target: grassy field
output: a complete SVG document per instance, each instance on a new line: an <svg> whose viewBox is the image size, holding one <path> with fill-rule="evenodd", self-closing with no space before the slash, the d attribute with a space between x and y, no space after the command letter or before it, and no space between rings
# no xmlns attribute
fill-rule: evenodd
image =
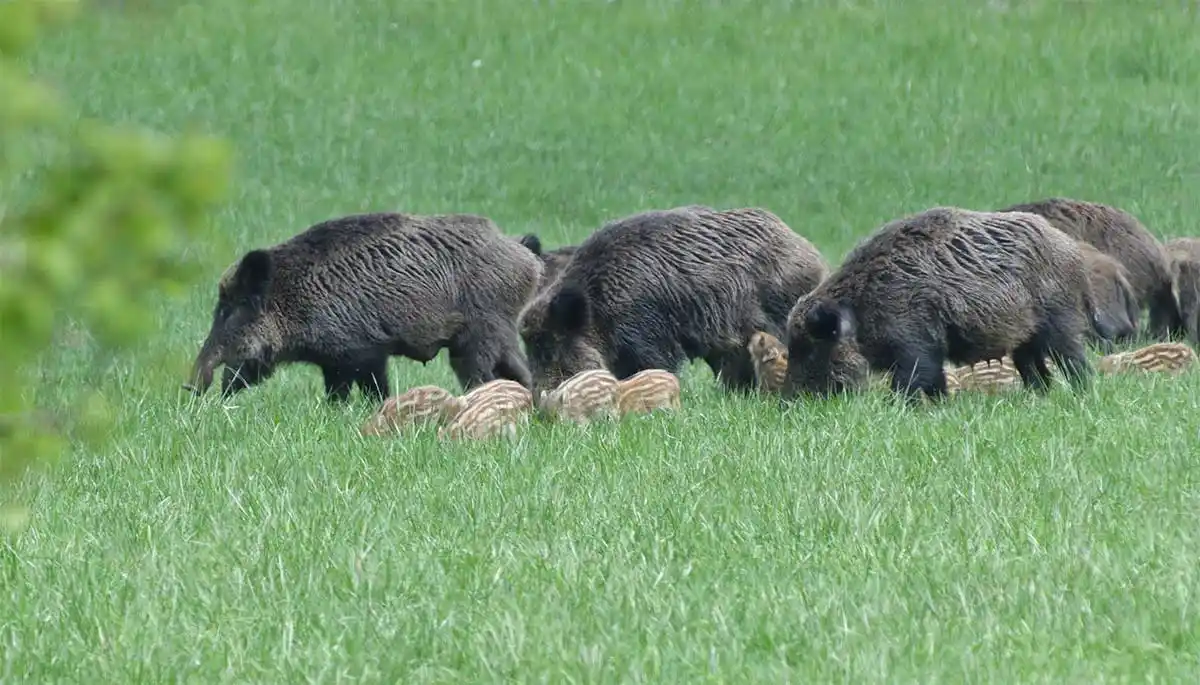
<svg viewBox="0 0 1200 685"><path fill-rule="evenodd" d="M232 402L184 396L179 386L208 326L220 267L180 305L161 308L161 332L131 356L97 361L84 336L48 357L36 392L48 403L97 383L123 408L111 449L79 453L21 487L34 515L28 530L0 548L0 680L7 682L965 682L1192 682L1200 678L1200 372L1181 378L1101 378L1086 395L964 397L938 408L903 409L884 395L792 407L721 395L703 364L685 368L683 412L591 428L539 427L513 443L441 447L430 432L387 442L357 435L370 407L324 405L316 368L292 367ZM549 247L579 240L605 220L647 208L693 203L769 207L836 261L861 237L886 220L942 203L985 209L1060 193L1128 208L1161 237L1200 232L1200 29L1193 4L998 0L877 2L541 2L229 0L101 12L45 45L33 64L91 114L175 132L193 126L228 137L238 148L236 193L214 220L213 258L222 265L333 215L378 210L486 213L513 235L536 230ZM426 366L395 359L392 383L455 386L444 356Z"/></svg>

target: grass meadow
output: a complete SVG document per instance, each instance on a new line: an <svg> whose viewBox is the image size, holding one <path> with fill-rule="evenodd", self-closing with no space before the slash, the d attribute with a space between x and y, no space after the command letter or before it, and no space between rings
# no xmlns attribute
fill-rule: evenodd
<svg viewBox="0 0 1200 685"><path fill-rule="evenodd" d="M30 391L52 406L86 385L100 387L121 411L108 448L80 451L25 480L16 494L33 509L28 529L0 546L0 678L5 682L848 682L1186 682L1200 680L1200 376L1099 378L1088 392L960 397L940 407L904 408L882 393L792 406L722 394L702 363L685 367L683 411L593 427L537 426L514 442L440 446L431 431L391 440L361 438L356 430L372 409L358 398L342 408L322 402L319 371L296 365L232 401L187 396L179 387L208 327L222 265L334 215L383 210L486 213L512 235L537 231L548 248L582 239L603 222L638 210L693 203L771 208L835 262L881 222L942 203L985 209L1056 194L1128 208L1162 238L1200 232L1200 30L1195 3L1043 0L609 1L554 2L281 0L106 3L42 46L30 65L92 115L172 132L196 127L232 140L238 153L234 194L212 219L214 271L183 300L161 307L159 332L126 356L102 360L82 335L48 352ZM444 354L428 365L392 360L394 389L430 382L456 388Z"/></svg>

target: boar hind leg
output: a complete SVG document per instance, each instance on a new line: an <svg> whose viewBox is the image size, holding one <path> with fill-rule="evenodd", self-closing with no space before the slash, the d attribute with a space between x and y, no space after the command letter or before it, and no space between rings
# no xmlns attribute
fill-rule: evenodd
<svg viewBox="0 0 1200 685"><path fill-rule="evenodd" d="M1057 336L1050 341L1048 352L1050 358L1064 375L1071 386L1076 389L1083 389L1088 383L1093 370L1087 359L1084 346L1079 339L1067 336Z"/></svg>
<svg viewBox="0 0 1200 685"><path fill-rule="evenodd" d="M1073 388L1080 389L1087 385L1093 370L1088 362L1084 343L1087 327L1086 322L1080 320L1078 312L1069 311L1051 319L1049 324L1032 340L1015 349L1012 358L1026 386L1042 391L1047 389L1052 378L1046 363L1048 357L1058 367Z"/></svg>
<svg viewBox="0 0 1200 685"><path fill-rule="evenodd" d="M1059 337L1052 336L1048 344L1036 340L1024 344L1013 350L1012 359L1025 387L1040 393L1046 393L1052 380L1052 375L1046 363L1048 356L1063 373L1070 384L1077 389L1085 386L1091 373L1091 368L1087 360L1084 346L1081 339L1074 339L1067 336Z"/></svg>
<svg viewBox="0 0 1200 685"><path fill-rule="evenodd" d="M322 366L326 399L335 402L342 402L347 401L355 379L354 370L345 366L334 366Z"/></svg>
<svg viewBox="0 0 1200 685"><path fill-rule="evenodd" d="M919 402L919 393L923 392L930 400L939 401L947 395L947 384L943 362L934 355L926 353L899 354L891 369L891 387L894 392L903 396L911 403Z"/></svg>
<svg viewBox="0 0 1200 685"><path fill-rule="evenodd" d="M705 357L705 361L709 366L720 383L726 390L733 392L749 392L755 388L756 382L753 363L748 351L740 350L713 354Z"/></svg>
<svg viewBox="0 0 1200 685"><path fill-rule="evenodd" d="M1151 338L1158 340L1172 340L1181 338L1184 334L1184 323L1180 314L1178 305L1171 287L1169 283L1151 296L1148 308L1148 321L1147 332Z"/></svg>
<svg viewBox="0 0 1200 685"><path fill-rule="evenodd" d="M1025 387L1038 392L1045 392L1048 388L1051 381L1051 374L1045 362L1045 357L1043 353L1043 346L1036 341L1032 341L1023 344L1013 350L1012 359Z"/></svg>
<svg viewBox="0 0 1200 685"><path fill-rule="evenodd" d="M364 396L376 402L381 402L388 397L390 388L387 365L387 357L382 357L363 363L357 370L354 381Z"/></svg>

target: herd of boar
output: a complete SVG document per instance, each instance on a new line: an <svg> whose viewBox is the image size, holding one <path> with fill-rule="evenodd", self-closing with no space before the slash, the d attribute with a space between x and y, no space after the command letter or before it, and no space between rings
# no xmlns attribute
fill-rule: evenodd
<svg viewBox="0 0 1200 685"><path fill-rule="evenodd" d="M879 374L890 376L890 388L911 401L932 400L972 387L1016 385L1043 392L1053 380L1047 364L1052 361L1073 388L1085 387L1094 371L1085 350L1089 342L1110 353L1099 362L1102 374L1126 368L1179 371L1197 358L1191 346L1200 346L1200 238L1178 238L1161 243L1134 216L1113 206L1065 198L1051 198L989 211L940 206L883 224L853 248L837 268L832 268L817 248L767 209L690 206L642 212L609 222L577 245L545 251L538 236L508 237L490 219L475 215L362 214L324 221L273 247L250 250L221 276L211 329L196 358L188 388L202 395L222 366L221 391L227 396L265 381L281 363L308 362L321 368L327 398L344 401L354 386L383 405L362 432L381 435L414 422L438 422L445 437L484 437L509 433L529 414L575 421L679 406L677 374L686 361L703 359L726 390L776 393L785 400L863 389ZM389 397L388 359L395 354L427 364L445 347L464 396L426 385ZM1112 346L1144 336L1155 343L1134 352L1112 354Z"/></svg>

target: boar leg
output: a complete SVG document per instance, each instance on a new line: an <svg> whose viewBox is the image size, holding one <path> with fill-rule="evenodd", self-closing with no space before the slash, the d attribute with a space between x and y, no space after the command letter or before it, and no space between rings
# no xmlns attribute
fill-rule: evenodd
<svg viewBox="0 0 1200 685"><path fill-rule="evenodd" d="M354 379L354 374L351 369L341 365L321 366L323 374L326 398L331 401L342 402L348 400Z"/></svg>
<svg viewBox="0 0 1200 685"><path fill-rule="evenodd" d="M1092 369L1087 359L1084 346L1081 342L1066 336L1062 336L1052 340L1048 352L1050 357L1061 371L1073 388L1082 389L1087 385Z"/></svg>
<svg viewBox="0 0 1200 685"><path fill-rule="evenodd" d="M1073 388L1080 389L1086 385L1093 370L1087 359L1084 341L1088 324L1080 320L1081 316L1077 310L1067 310L1052 316L1042 330L1033 338L1015 349L1011 357L1026 386L1042 392L1047 391L1052 378L1046 363L1048 356L1061 371Z"/></svg>
<svg viewBox="0 0 1200 685"><path fill-rule="evenodd" d="M1150 337L1156 340L1174 340L1184 336L1183 321L1179 311L1179 306L1169 283L1150 296L1147 332Z"/></svg>
<svg viewBox="0 0 1200 685"><path fill-rule="evenodd" d="M1035 339L1019 346L1013 350L1012 356L1013 362L1026 388L1039 392L1047 391L1052 378L1046 363L1042 345Z"/></svg>
<svg viewBox="0 0 1200 685"><path fill-rule="evenodd" d="M748 392L754 389L756 385L756 381L753 362L748 351L743 349L710 354L704 358L718 380L725 389L731 392Z"/></svg>
<svg viewBox="0 0 1200 685"><path fill-rule="evenodd" d="M383 356L366 362L359 366L354 383L358 386L364 397L368 397L377 402L382 402L390 393L390 385L388 377L387 357Z"/></svg>

